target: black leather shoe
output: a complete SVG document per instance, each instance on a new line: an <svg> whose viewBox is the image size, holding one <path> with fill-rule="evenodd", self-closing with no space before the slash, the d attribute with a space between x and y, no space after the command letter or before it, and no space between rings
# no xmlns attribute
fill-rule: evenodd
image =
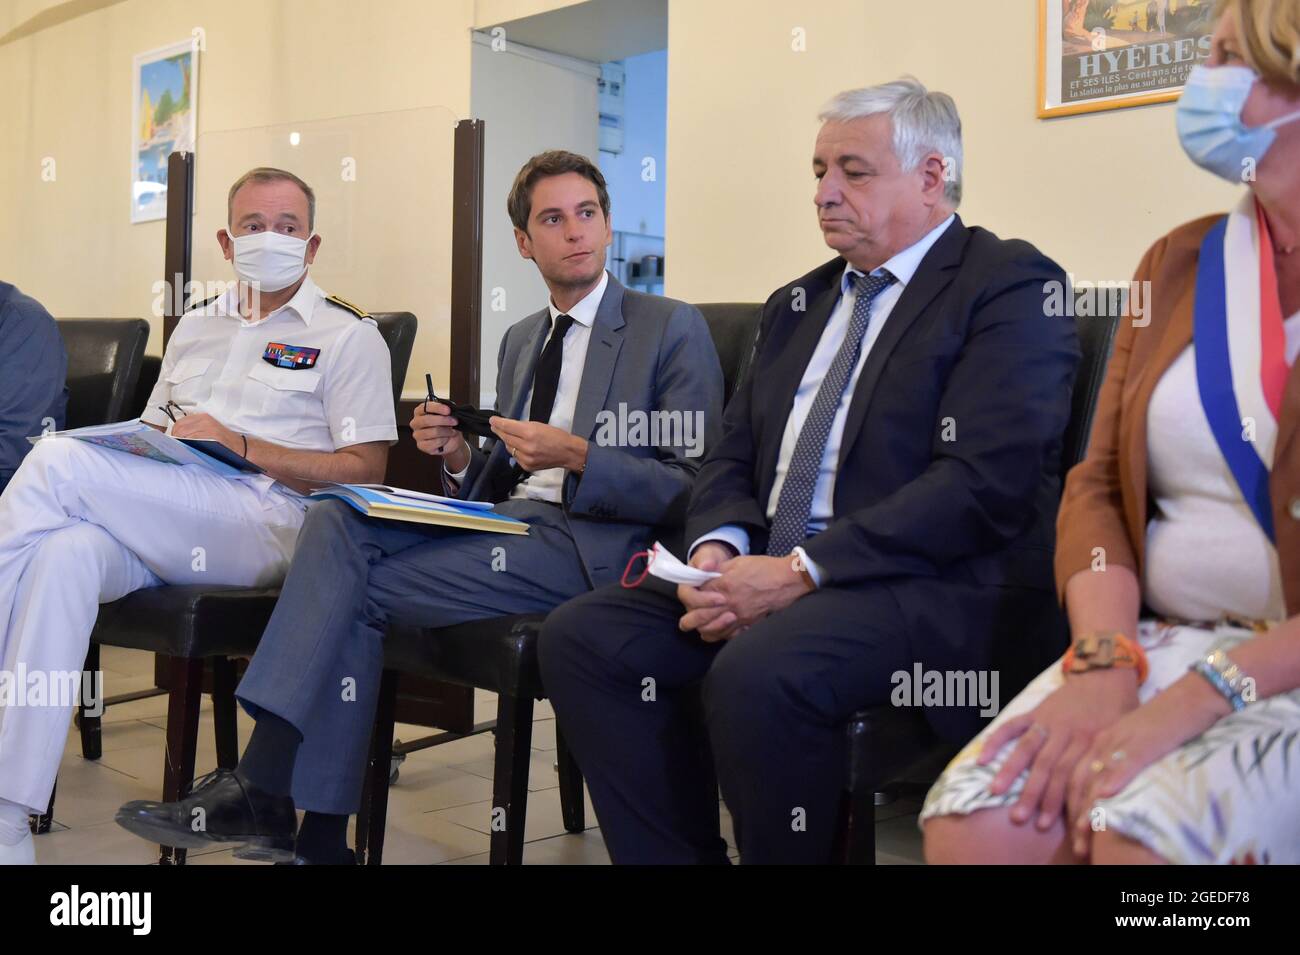
<svg viewBox="0 0 1300 955"><path fill-rule="evenodd" d="M188 796L177 802L134 801L124 804L116 814L116 820L123 828L150 841L163 845L189 849L205 848L217 844L236 843L235 858L273 862L293 860L297 822L293 798L265 793L239 778L233 771L219 769L199 780Z"/></svg>
<svg viewBox="0 0 1300 955"><path fill-rule="evenodd" d="M319 864L342 865L359 865L360 861L354 850L348 848L343 854L334 859L324 861L308 859L304 856L295 854L292 860L274 863L278 865L306 865Z"/></svg>

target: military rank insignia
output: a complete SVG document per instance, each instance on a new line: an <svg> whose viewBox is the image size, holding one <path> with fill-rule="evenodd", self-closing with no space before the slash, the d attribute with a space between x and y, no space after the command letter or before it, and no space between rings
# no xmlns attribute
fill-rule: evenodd
<svg viewBox="0 0 1300 955"><path fill-rule="evenodd" d="M309 369L315 366L321 349L275 343L268 343L263 355L263 360L277 367L292 369Z"/></svg>

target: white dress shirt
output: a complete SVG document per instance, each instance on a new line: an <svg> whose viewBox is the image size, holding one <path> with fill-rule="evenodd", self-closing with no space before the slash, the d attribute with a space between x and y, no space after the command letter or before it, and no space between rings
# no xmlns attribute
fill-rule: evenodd
<svg viewBox="0 0 1300 955"><path fill-rule="evenodd" d="M872 306L870 319L856 364L838 405L824 450L811 506L809 530L813 534L824 529L832 517L836 472L846 419L859 377L871 350L893 309L928 251L953 222L955 216L951 215L917 242L896 254L871 273L876 276L886 269L896 280L877 296ZM842 344L856 302L855 279L863 273L849 265L841 276L841 293L799 384L784 431L776 465L774 482L767 503L766 514L769 520L773 518L800 431L811 409L822 382ZM707 540L720 540L732 546L741 555L749 554L749 534L739 525L726 525L701 537L691 545L690 552ZM819 587L823 578L821 571L800 547L795 549Z"/></svg>
<svg viewBox="0 0 1300 955"><path fill-rule="evenodd" d="M571 432L592 326L608 283L608 272L603 272L598 284L566 313L559 310L552 300L548 303L550 320L547 343L554 332L558 315L567 314L574 320L563 341L563 356L557 390L548 424L563 431ZM565 469L556 467L534 472L511 491L510 499L538 500L556 504L561 503ZM533 390L531 385L521 416L523 420L528 420ZM459 485L469 470L468 466L457 473L447 472L449 477Z"/></svg>

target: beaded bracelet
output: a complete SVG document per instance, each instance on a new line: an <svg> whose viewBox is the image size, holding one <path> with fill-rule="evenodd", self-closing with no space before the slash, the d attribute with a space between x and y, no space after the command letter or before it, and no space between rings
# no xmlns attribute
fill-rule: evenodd
<svg viewBox="0 0 1300 955"><path fill-rule="evenodd" d="M1192 665L1191 669L1198 673L1210 683L1232 706L1235 712L1245 708L1247 702L1242 695L1241 689L1246 679L1245 673L1220 649L1215 648L1205 657Z"/></svg>

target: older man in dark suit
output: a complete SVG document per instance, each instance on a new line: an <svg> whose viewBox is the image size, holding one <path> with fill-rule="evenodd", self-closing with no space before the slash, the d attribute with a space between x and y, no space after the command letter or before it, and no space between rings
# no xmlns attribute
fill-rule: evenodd
<svg viewBox="0 0 1300 955"><path fill-rule="evenodd" d="M836 258L775 292L765 304L753 366L726 410L722 435L697 478L686 523L692 567L721 574L702 586L606 588L572 601L550 615L539 648L544 680L562 728L586 776L607 846L615 862L725 862L712 771L715 767L745 862L824 862L830 859L844 767L842 722L864 705L925 700L931 725L951 739L967 739L998 702L894 692L919 674L979 676L983 687L1009 691L1053 650L1050 627L1017 646L1027 620L1056 620L1051 569L1060 451L1078 353L1072 322L1045 315L1045 283L1065 283L1061 268L1024 241L1006 240L960 221L961 125L952 99L909 79L837 95L824 112L813 158L819 221Z"/></svg>

